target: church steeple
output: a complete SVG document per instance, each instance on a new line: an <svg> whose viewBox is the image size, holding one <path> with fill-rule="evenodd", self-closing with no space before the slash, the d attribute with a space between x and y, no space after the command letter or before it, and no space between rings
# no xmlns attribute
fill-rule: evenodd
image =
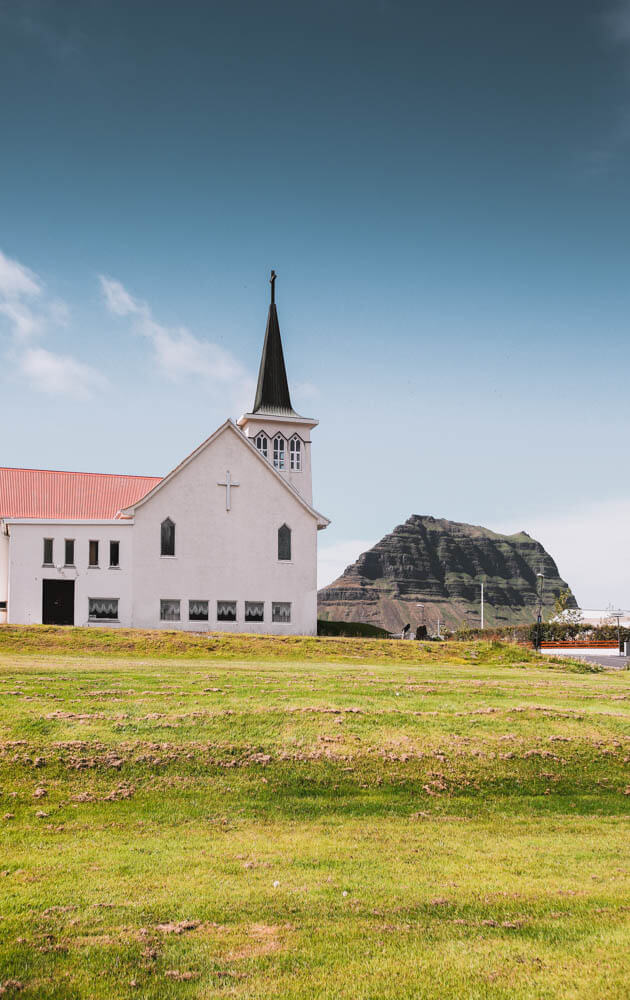
<svg viewBox="0 0 630 1000"><path fill-rule="evenodd" d="M291 415L295 413L292 407L287 378L275 299L275 289L276 273L272 270L270 279L271 289L271 298L255 399L252 413L278 414Z"/></svg>

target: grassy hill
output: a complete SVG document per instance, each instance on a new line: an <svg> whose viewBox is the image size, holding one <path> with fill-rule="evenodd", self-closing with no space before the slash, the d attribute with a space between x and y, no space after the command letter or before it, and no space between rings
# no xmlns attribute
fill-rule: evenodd
<svg viewBox="0 0 630 1000"><path fill-rule="evenodd" d="M569 665L543 663L526 650L494 644L436 645L353 639L269 640L230 636L200 652L195 643L175 657L164 633L91 634L93 646L82 654L79 630L0 630L0 836L0 986L26 998L196 998L382 1000L489 998L626 998L630 965L628 818L630 802L630 673L573 673Z"/></svg>

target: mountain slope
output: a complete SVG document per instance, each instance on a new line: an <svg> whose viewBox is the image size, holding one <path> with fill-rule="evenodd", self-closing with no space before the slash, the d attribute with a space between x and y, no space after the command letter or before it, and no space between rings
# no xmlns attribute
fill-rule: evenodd
<svg viewBox="0 0 630 1000"><path fill-rule="evenodd" d="M552 608L555 596L568 586L560 577L555 562L542 546L525 532L509 536L496 533L486 528L427 516L413 515L403 524L398 526L344 571L341 577L320 591L318 597L318 616L325 619L369 622L394 631L406 624L426 623L432 632L438 619L451 626L479 623L480 601L480 582L484 581L486 625L503 625L532 622L536 618L538 573L545 573L544 606L547 612ZM578 606L571 593L569 607Z"/></svg>

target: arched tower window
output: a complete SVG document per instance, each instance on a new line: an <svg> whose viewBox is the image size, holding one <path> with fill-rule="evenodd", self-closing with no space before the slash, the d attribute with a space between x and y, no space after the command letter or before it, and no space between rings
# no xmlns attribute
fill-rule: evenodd
<svg viewBox="0 0 630 1000"><path fill-rule="evenodd" d="M285 470L285 438L278 434L273 441L273 462L274 468L281 470Z"/></svg>
<svg viewBox="0 0 630 1000"><path fill-rule="evenodd" d="M175 524L168 516L161 524L161 556L175 556Z"/></svg>
<svg viewBox="0 0 630 1000"><path fill-rule="evenodd" d="M291 529L284 523L278 530L278 560L291 560Z"/></svg>
<svg viewBox="0 0 630 1000"><path fill-rule="evenodd" d="M301 440L297 435L289 441L289 467L291 471L301 471L302 465Z"/></svg>
<svg viewBox="0 0 630 1000"><path fill-rule="evenodd" d="M255 446L263 456L266 460L268 457L268 436L263 432L261 432L256 435L255 440Z"/></svg>

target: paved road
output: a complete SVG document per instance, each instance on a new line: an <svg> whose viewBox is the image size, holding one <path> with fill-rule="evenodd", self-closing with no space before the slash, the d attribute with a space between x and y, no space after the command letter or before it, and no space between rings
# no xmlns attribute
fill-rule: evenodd
<svg viewBox="0 0 630 1000"><path fill-rule="evenodd" d="M591 654L583 655L577 650L572 652L554 651L553 656L562 655L600 665L608 669L630 669L630 657L615 655L595 655Z"/></svg>

